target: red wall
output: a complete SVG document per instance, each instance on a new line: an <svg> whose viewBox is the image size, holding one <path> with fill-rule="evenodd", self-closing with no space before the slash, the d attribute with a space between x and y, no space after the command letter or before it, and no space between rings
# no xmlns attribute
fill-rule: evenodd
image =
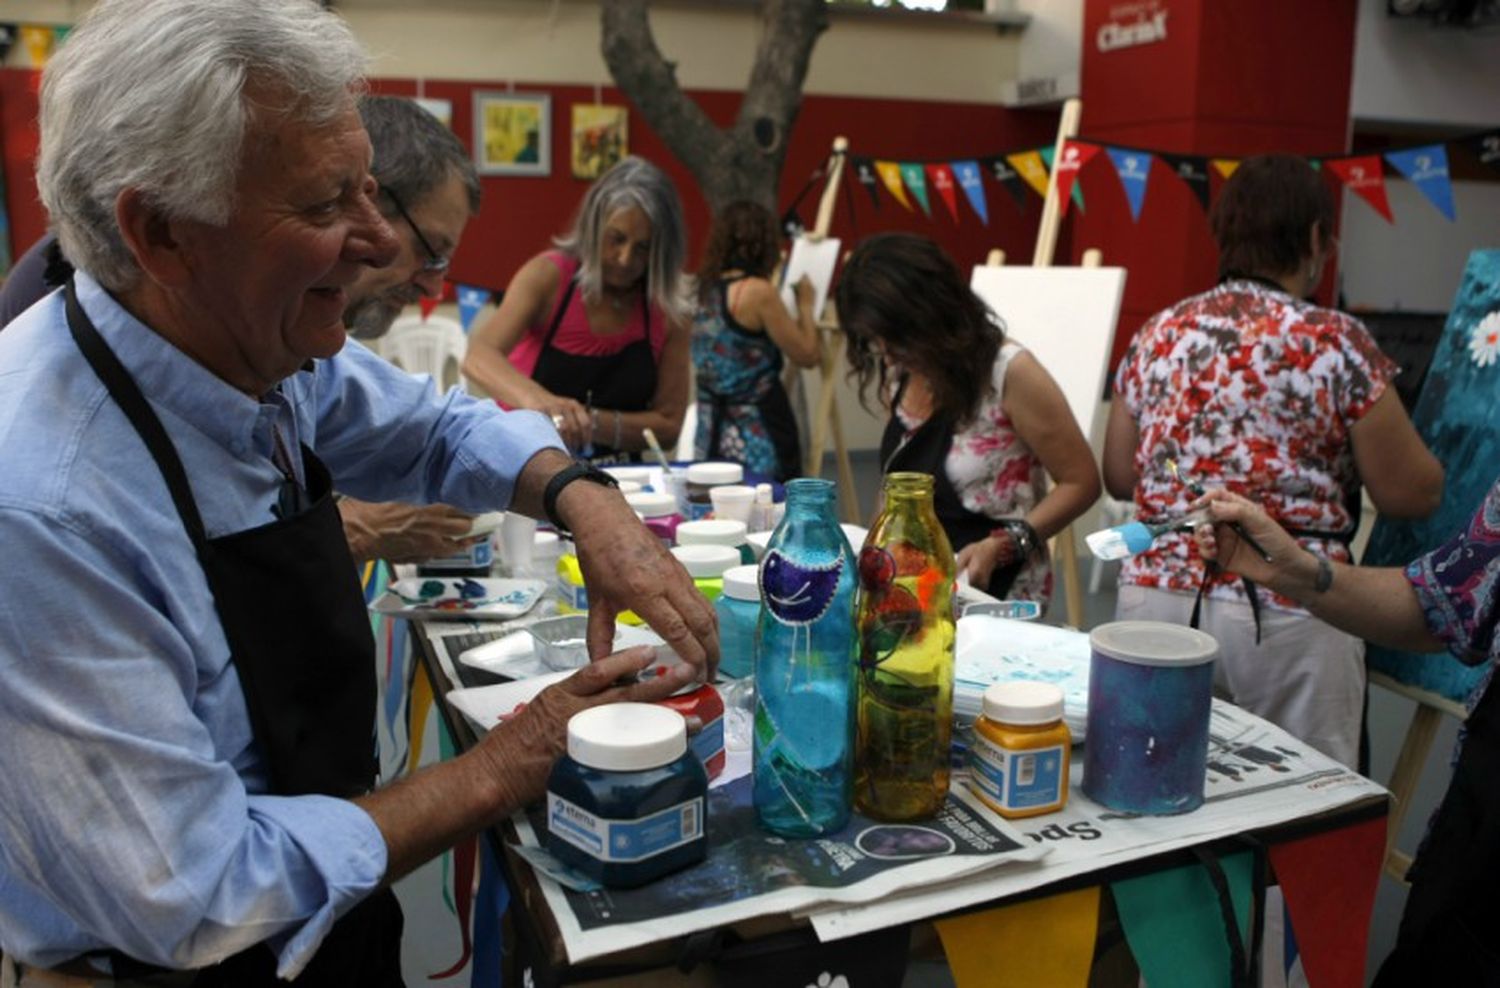
<svg viewBox="0 0 1500 988"><path fill-rule="evenodd" d="M834 135L848 136L853 154L908 160L966 158L1052 142L1058 117L1052 111L1011 111L995 106L808 95L792 136L781 188L783 208L801 190L810 174L826 158ZM501 289L524 260L548 245L550 237L565 230L588 183L570 176L570 105L595 100L594 87L516 84L518 91L548 91L552 96L552 174L547 177L484 177L484 201L480 215L471 223L453 263L452 280ZM980 262L991 247L1002 247L1012 259L1030 260L1041 202L1032 196L1020 211L1004 191L986 182L991 224L983 228L960 195L960 222L956 225L934 194L932 219L906 212L882 190L879 211L851 175L852 198L840 197L832 230L849 244L860 236L886 229L914 230L937 238L964 265ZM30 70L0 70L0 128L13 249L20 253L44 232L45 216L36 197L33 175L37 74ZM630 150L664 166L683 195L690 231L690 266L695 266L708 223L707 208L690 176L632 108L630 116ZM473 91L505 89L503 82L428 82L423 94L452 102L456 135L471 146ZM692 93L712 119L721 124L730 123L738 107L739 93L715 91ZM383 79L374 81L375 91L408 95L417 91L413 80ZM812 223L821 187L812 190L799 209L805 221ZM600 99L607 103L627 103L616 89L604 89Z"/></svg>
<svg viewBox="0 0 1500 988"><path fill-rule="evenodd" d="M1257 0L1250 2L1207 0L1085 0L1081 78L1083 104L1082 135L1110 143L1164 151L1234 157L1272 151L1318 154L1338 153L1347 147L1357 0ZM1218 256L1205 213L1187 187L1160 161L1155 163L1139 223L1133 223L1110 161L1099 153L1080 174L1088 206L1087 216L1071 220L1074 248L1101 247L1106 262L1129 269L1116 358L1145 317L1215 283ZM1095 37L1105 23L1132 23L1142 10L1167 12L1167 36L1163 41L1100 52ZM1331 301L1336 265L1329 265L1319 297ZM1213 193L1223 180L1210 168Z"/></svg>

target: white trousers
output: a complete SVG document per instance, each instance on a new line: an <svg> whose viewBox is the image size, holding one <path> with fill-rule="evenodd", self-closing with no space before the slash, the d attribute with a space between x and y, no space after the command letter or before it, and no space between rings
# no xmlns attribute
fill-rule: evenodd
<svg viewBox="0 0 1500 988"><path fill-rule="evenodd" d="M1248 603L1204 598L1199 627L1217 640L1221 649L1215 668L1215 690L1219 696L1271 722L1330 757L1351 768L1356 768L1365 688L1364 642L1311 616L1261 607L1261 644L1256 644L1254 617ZM1122 584L1117 597L1117 620L1151 620L1188 625L1195 595Z"/></svg>

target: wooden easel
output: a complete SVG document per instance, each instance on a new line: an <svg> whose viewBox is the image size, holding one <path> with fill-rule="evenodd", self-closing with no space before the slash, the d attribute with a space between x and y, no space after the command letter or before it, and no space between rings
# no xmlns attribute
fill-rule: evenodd
<svg viewBox="0 0 1500 988"><path fill-rule="evenodd" d="M1032 262L1033 267L1052 266L1061 219L1061 204L1057 195L1056 164L1062 160L1065 142L1078 134L1081 111L1081 100L1069 99L1063 105L1053 156L1054 167L1049 171L1047 190ZM1074 627L1083 627L1083 600L1074 534L1071 523L1052 537L1051 546L1053 558L1060 561L1065 583L1065 601L1068 623ZM1099 267L1102 257L1100 250L1092 249L1084 252L1081 267ZM986 262L991 265L1003 265L1004 251L991 249ZM1087 432L1089 425L1083 422L1082 426Z"/></svg>
<svg viewBox="0 0 1500 988"><path fill-rule="evenodd" d="M1384 673L1371 671L1368 676L1369 684L1378 686L1414 701L1416 706L1387 786L1394 798L1389 817L1383 871L1398 882L1404 883L1413 856L1396 848L1395 843L1443 715L1448 714L1463 722L1468 715L1463 705L1444 696L1403 683Z"/></svg>
<svg viewBox="0 0 1500 988"><path fill-rule="evenodd" d="M809 446L804 457L803 472L806 477L821 476L823 456L831 434L836 456L839 488L844 520L850 524L863 525L866 521L862 514L838 406L836 372L844 357L845 339L838 325L835 307L830 299L817 321L820 331L819 394L811 419ZM809 240L818 241L827 237L847 154L848 139L840 135L833 140L826 184L821 196L813 228L804 234ZM794 366L788 366L788 378L801 372Z"/></svg>

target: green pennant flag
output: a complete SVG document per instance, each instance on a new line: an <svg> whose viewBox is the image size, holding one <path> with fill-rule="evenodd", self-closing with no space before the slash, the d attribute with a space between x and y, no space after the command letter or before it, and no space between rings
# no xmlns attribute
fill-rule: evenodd
<svg viewBox="0 0 1500 988"><path fill-rule="evenodd" d="M902 162L899 166L902 179L904 183L918 203L925 214L930 218L931 213L926 186L925 170L922 164Z"/></svg>
<svg viewBox="0 0 1500 988"><path fill-rule="evenodd" d="M1115 882L1111 886L1122 928L1145 983L1154 988L1231 988L1231 953L1219 903L1204 865L1195 864ZM1249 950L1252 903L1253 854L1247 851L1220 859L1227 879L1242 942Z"/></svg>

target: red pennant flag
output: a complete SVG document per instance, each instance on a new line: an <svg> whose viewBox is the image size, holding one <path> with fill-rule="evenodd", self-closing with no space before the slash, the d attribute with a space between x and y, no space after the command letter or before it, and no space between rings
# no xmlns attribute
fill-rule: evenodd
<svg viewBox="0 0 1500 988"><path fill-rule="evenodd" d="M1368 155L1351 158L1330 158L1325 161L1326 167L1336 175L1345 186L1365 200L1389 222L1394 223L1393 215L1389 206L1382 161L1379 155Z"/></svg>
<svg viewBox="0 0 1500 988"><path fill-rule="evenodd" d="M419 297L419 306L423 323L427 321L441 300L437 298L425 296Z"/></svg>
<svg viewBox="0 0 1500 988"><path fill-rule="evenodd" d="M1363 987L1369 928L1385 850L1386 818L1381 818L1269 847L1269 856L1286 901L1308 983L1319 988L1359 988Z"/></svg>
<svg viewBox="0 0 1500 988"><path fill-rule="evenodd" d="M1069 140L1064 145L1061 157L1055 167L1058 199L1061 205L1061 216L1066 217L1075 181L1081 168L1099 152L1100 146Z"/></svg>
<svg viewBox="0 0 1500 988"><path fill-rule="evenodd" d="M947 207L955 223L959 222L956 194L956 183L954 174L950 165L945 163L938 164L927 164L925 168L929 185L935 189Z"/></svg>

